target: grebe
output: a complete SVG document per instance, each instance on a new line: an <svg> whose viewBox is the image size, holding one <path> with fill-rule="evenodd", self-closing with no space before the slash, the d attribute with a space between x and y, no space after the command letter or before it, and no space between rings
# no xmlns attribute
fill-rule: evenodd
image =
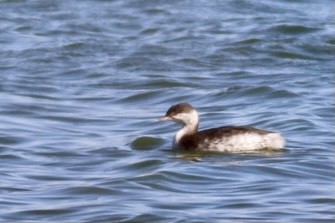
<svg viewBox="0 0 335 223"><path fill-rule="evenodd" d="M199 119L197 111L188 103L180 103L170 107L166 113L160 120L168 120L176 122L183 126L176 134L173 141L173 148L189 151L237 152L242 152L255 151L263 149L279 149L284 148L285 140L279 133L271 132L252 127L242 126L226 126L198 131Z"/></svg>

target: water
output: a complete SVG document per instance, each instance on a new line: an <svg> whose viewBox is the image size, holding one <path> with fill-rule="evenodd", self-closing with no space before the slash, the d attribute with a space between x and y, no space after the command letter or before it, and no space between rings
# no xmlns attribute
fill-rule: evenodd
<svg viewBox="0 0 335 223"><path fill-rule="evenodd" d="M333 0L315 1L186 1L8 1L0 1L0 186L0 222L314 222L333 222L335 217L334 163L334 52L335 46ZM184 154L171 152L171 140L178 127L170 123L157 122L171 105L185 100L200 110L202 128L224 125L251 125L282 133L287 138L287 147L284 151L249 154Z"/></svg>

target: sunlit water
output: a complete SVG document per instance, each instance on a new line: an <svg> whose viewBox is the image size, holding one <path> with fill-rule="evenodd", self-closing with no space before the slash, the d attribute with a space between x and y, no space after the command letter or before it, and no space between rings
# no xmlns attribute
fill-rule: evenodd
<svg viewBox="0 0 335 223"><path fill-rule="evenodd" d="M335 215L334 151L335 147L334 128L334 52L335 46L333 0L277 1L141 1L9 1L0 1L0 222L261 222L333 222ZM187 101L197 108L201 116L201 128L229 125L250 125L282 133L287 140L287 147L281 152L266 151L253 154L184 154L171 151L171 141L178 125L157 122L171 104Z"/></svg>

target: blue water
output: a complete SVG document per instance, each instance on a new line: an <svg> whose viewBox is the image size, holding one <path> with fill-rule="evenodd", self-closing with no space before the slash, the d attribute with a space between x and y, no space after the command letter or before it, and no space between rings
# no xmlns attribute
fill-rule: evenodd
<svg viewBox="0 0 335 223"><path fill-rule="evenodd" d="M0 222L312 222L335 222L335 186L334 87L335 57L334 2L330 0L316 1L246 1L242 0L212 1L185 0L181 1L122 0L108 1L61 1L7 0L0 3ZM185 101L191 103L200 112L200 129L224 125L250 125L282 133L288 142L284 151L247 154L185 154L171 151L171 141L178 127L171 123L161 123L157 121L171 105Z"/></svg>

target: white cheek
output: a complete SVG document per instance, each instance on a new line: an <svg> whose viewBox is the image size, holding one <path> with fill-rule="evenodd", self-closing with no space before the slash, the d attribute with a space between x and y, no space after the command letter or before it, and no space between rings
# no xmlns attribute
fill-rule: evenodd
<svg viewBox="0 0 335 223"><path fill-rule="evenodd" d="M199 121L197 112L194 110L187 113L180 113L175 115L174 118L175 119L180 121L187 125L191 125L193 126L198 124L198 120Z"/></svg>
<svg viewBox="0 0 335 223"><path fill-rule="evenodd" d="M188 119L188 115L184 113L181 113L173 116L174 118L174 119L186 121Z"/></svg>

